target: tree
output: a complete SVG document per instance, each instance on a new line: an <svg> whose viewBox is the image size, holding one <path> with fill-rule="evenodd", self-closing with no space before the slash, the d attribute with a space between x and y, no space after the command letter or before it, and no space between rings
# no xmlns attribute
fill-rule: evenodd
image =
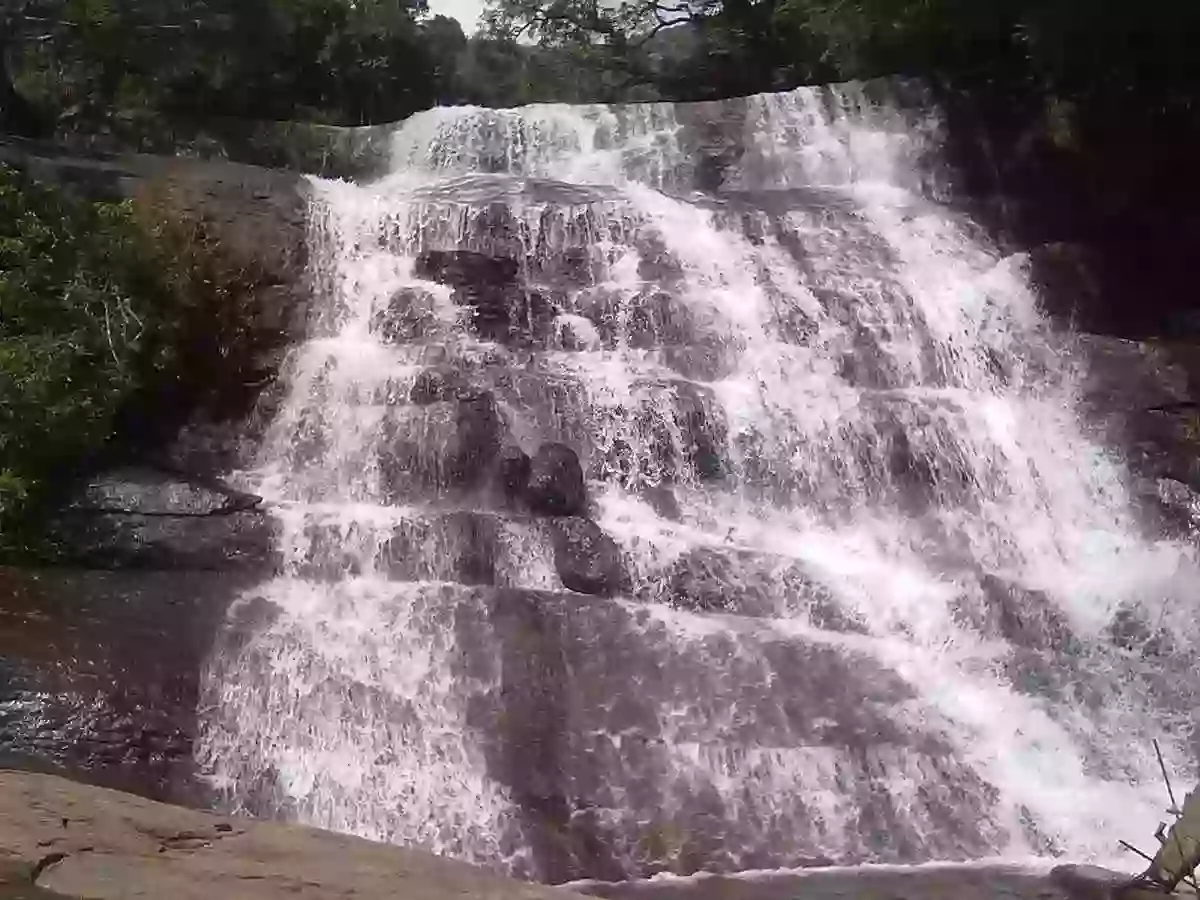
<svg viewBox="0 0 1200 900"><path fill-rule="evenodd" d="M423 0L18 0L3 9L9 66L0 69L0 110L18 109L14 96L43 109L61 131L139 131L159 118L196 120L217 116L266 120L305 119L355 125L399 119L435 101L439 75L422 36Z"/></svg>

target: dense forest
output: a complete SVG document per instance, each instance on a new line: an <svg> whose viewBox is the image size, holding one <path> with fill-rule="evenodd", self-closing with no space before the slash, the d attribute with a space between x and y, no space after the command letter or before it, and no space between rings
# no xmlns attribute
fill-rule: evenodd
<svg viewBox="0 0 1200 900"><path fill-rule="evenodd" d="M0 11L0 133L66 144L172 153L185 134L237 122L297 121L353 126L393 121L435 104L510 106L539 101L617 101L705 99L892 73L920 76L948 94L968 92L983 104L1000 98L1020 122L1034 122L1068 156L1060 169L1089 184L1078 217L1126 219L1134 203L1156 195L1163 202L1149 230L1175 228L1166 204L1191 205L1198 193L1176 183L1196 147L1200 90L1200 4L1192 0L1149 0L1145 5L1094 0L633 0L604 4L596 0L490 0L479 33L467 36L455 20L431 14L421 0L5 0ZM196 224L122 205L89 203L0 169L0 552L29 549L18 523L62 473L83 468L122 436L122 426L172 384L172 404L192 402L199 388L187 379L230 357L228 343L254 339L239 330L235 310L253 294L242 271L230 271Z"/></svg>
<svg viewBox="0 0 1200 900"><path fill-rule="evenodd" d="M393 121L433 104L517 105L529 102L703 99L890 73L920 75L942 84L997 90L1085 109L1118 107L1156 116L1190 116L1200 77L1200 60L1191 47L1200 30L1200 6L1186 0L1152 0L1147 5L1063 0L629 0L614 4L590 0L490 0L479 34L466 37L456 20L430 14L421 0L8 0L0 14L0 122L4 130L29 135L108 132L151 139L156 124L215 118L300 119L348 126Z"/></svg>

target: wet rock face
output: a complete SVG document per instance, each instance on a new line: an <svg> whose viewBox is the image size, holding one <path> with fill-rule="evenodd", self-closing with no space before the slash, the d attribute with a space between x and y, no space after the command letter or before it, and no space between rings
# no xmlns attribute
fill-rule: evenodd
<svg viewBox="0 0 1200 900"><path fill-rule="evenodd" d="M532 469L532 462L528 454L519 447L515 446L508 446L502 452L500 463L500 476L503 495L507 503L514 504L523 501L530 478Z"/></svg>
<svg viewBox="0 0 1200 900"><path fill-rule="evenodd" d="M1087 334L1076 337L1072 350L1086 372L1081 391L1082 409L1109 445L1119 449L1132 474L1131 485L1145 528L1151 532L1192 540L1195 528L1191 494L1200 489L1200 444L1197 440L1200 408L1194 399L1200 382L1200 350L1188 343L1155 340L1135 341Z"/></svg>
<svg viewBox="0 0 1200 900"><path fill-rule="evenodd" d="M828 589L807 575L795 560L731 548L710 546L693 548L681 556L663 573L639 586L638 595L644 599L665 603L677 609L700 613L716 613L764 617L784 616L804 618L817 628L838 632L865 632L865 625L843 611Z"/></svg>
<svg viewBox="0 0 1200 900"><path fill-rule="evenodd" d="M453 400L434 402L426 392L417 394L427 404L396 408L396 415L385 422L379 453L381 477L386 495L394 502L404 502L422 496L428 491L453 494L477 490L487 483L498 460L504 439L505 426L493 396L485 391L467 392ZM432 385L422 389L434 394ZM438 382L439 391L447 382Z"/></svg>
<svg viewBox="0 0 1200 900"><path fill-rule="evenodd" d="M459 399L469 399L470 389L468 381L464 375L456 369L448 367L424 369L417 377L410 391L409 399L413 404L422 405Z"/></svg>
<svg viewBox="0 0 1200 900"><path fill-rule="evenodd" d="M586 877L620 881L631 873L726 871L770 865L804 865L818 855L822 829L834 826L818 809L736 761L754 758L756 746L800 747L797 765L835 759L840 794L854 809L839 862L878 852L899 859L921 851L920 829L936 822L946 854L987 847L991 790L954 759L933 735L913 735L891 720L888 713L911 698L911 687L867 658L846 655L828 646L715 631L702 638L678 635L651 614L639 616L617 602L568 594L488 589L476 593L456 617L457 639L481 679L496 678L495 686L475 697L470 717L486 752L489 773L507 787L519 804L541 879L556 883ZM735 809L705 782L707 769L688 755L718 736L728 750L728 776L746 785ZM920 770L928 784L902 813L885 787L889 778ZM657 685L670 685L670 709L693 714L680 718L663 714ZM762 828L768 818L780 828Z"/></svg>
<svg viewBox="0 0 1200 900"><path fill-rule="evenodd" d="M411 581L427 579L447 580L469 585L495 584L498 534L498 526L495 518L464 511L456 511L435 520L415 520L398 527L393 537L389 539L381 554L384 574L398 581ZM436 562L436 566L425 566L421 563L431 559Z"/></svg>

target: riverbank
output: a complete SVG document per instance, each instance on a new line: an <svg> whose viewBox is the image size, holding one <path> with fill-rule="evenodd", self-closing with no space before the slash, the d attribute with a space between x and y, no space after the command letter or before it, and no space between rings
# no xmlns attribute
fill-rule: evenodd
<svg viewBox="0 0 1200 900"><path fill-rule="evenodd" d="M58 895L93 900L170 897L175 900L296 898L411 898L421 900L568 900L571 892L499 878L467 864L412 850L302 827L223 816L171 806L116 791L80 784L53 776L0 769L0 900L47 900Z"/></svg>

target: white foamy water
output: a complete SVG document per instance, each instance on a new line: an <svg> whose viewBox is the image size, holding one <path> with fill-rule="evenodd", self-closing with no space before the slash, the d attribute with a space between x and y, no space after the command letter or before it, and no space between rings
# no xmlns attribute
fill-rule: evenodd
<svg viewBox="0 0 1200 900"><path fill-rule="evenodd" d="M278 510L283 574L254 592L276 610L213 657L207 681L208 718L197 755L234 803L547 878L795 865L796 859L878 862L1055 855L1111 861L1119 838L1144 839L1163 817L1164 797L1150 739L1162 740L1174 778L1194 778L1188 732L1197 685L1189 673L1198 572L1191 548L1141 534L1117 456L1088 439L1077 415L1071 343L1042 320L1020 265L975 240L971 225L935 202L937 116L908 112L852 85L727 103L719 126L735 153L716 198L693 192L703 146L694 136L695 113L668 106L429 110L397 130L393 175L367 186L314 181L310 239L316 300L311 336L288 363L288 395L248 479ZM531 455L545 441L567 442L584 461L597 522L621 545L630 578L618 598L563 597L551 521L506 507L470 453L493 426ZM434 281L429 254L460 249L514 262L507 331L489 331L469 314L498 300ZM1158 658L1114 646L1108 630L1119 611L1134 610L1175 649ZM418 398L432 369L462 372L474 389ZM565 834L588 828L603 851L544 842L548 821ZM527 675L544 653L559 675Z"/></svg>

